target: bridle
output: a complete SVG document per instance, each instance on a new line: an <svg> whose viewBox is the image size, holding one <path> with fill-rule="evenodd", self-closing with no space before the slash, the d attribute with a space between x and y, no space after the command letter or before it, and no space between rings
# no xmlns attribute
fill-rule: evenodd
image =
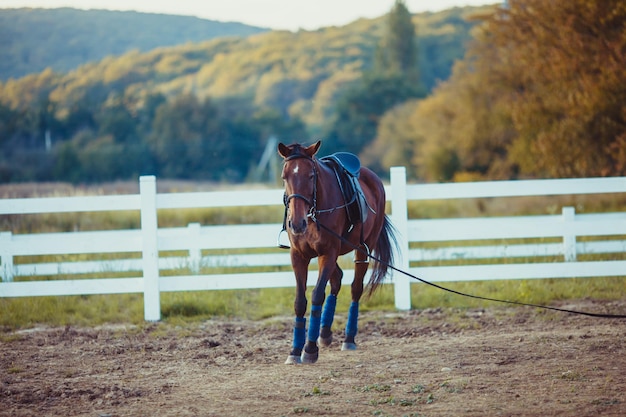
<svg viewBox="0 0 626 417"><path fill-rule="evenodd" d="M316 216L317 212L317 182L318 176L317 165L315 159L303 154L294 154L285 159L285 163L295 159L307 159L312 163L313 169L313 194L310 199L303 195L298 193L294 193L289 195L285 193L283 197L283 202L285 206L285 214L283 224L283 230L286 230L286 222L289 204L292 199L297 198L306 202L309 206L309 210L307 217L309 218L319 226Z"/></svg>

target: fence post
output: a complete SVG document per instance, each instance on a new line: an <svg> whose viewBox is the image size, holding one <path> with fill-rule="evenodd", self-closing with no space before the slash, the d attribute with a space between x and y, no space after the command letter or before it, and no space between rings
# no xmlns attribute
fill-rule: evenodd
<svg viewBox="0 0 626 417"><path fill-rule="evenodd" d="M577 257L576 248L576 235L571 232L568 226L575 221L575 207L562 207L562 220L565 224L565 231L563 237L563 246L564 260L567 262L575 262Z"/></svg>
<svg viewBox="0 0 626 417"><path fill-rule="evenodd" d="M405 167L391 167L390 171L391 189L391 218L395 227L399 232L397 238L400 252L396 254L396 267L408 272L409 264L408 223L408 216L406 188L406 171ZM406 275L394 272L394 295L396 308L400 310L411 310L411 287L410 278Z"/></svg>
<svg viewBox="0 0 626 417"><path fill-rule="evenodd" d="M158 229L156 204L156 180L155 176L140 176L140 183L141 215L142 249L144 291L144 317L146 321L156 321L160 320L160 301L159 278L157 233Z"/></svg>
<svg viewBox="0 0 626 417"><path fill-rule="evenodd" d="M201 227L200 223L189 223L187 232L189 237L189 266L191 271L196 274L200 272L202 256L200 247L198 245L198 239L201 231Z"/></svg>
<svg viewBox="0 0 626 417"><path fill-rule="evenodd" d="M0 276L0 281L9 282L13 282L14 274L13 255L11 251L11 246L12 234L9 230L9 232L0 232L0 253L1 269L2 273Z"/></svg>

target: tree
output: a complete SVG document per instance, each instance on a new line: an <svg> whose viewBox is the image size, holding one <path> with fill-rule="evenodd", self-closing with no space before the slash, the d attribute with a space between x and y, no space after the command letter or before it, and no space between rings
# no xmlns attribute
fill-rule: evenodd
<svg viewBox="0 0 626 417"><path fill-rule="evenodd" d="M418 78L416 35L416 29L412 22L412 17L403 0L396 0L393 7L386 17L385 33L376 51L374 71L380 74L401 74L411 82L417 82Z"/></svg>
<svg viewBox="0 0 626 417"><path fill-rule="evenodd" d="M492 96L497 89L502 97L502 103L508 110L517 135L507 149L510 162L518 164L524 175L557 177L622 175L626 173L626 57L626 3L618 0L609 0L601 2L582 0L511 0L508 7L487 18L477 44L468 54L475 69L483 74L485 93Z"/></svg>
<svg viewBox="0 0 626 417"><path fill-rule="evenodd" d="M364 74L360 82L352 86L338 100L334 119L327 135L330 145L324 149L329 152L340 150L361 153L374 140L381 117L395 106L415 98L424 96L427 92L418 84L417 51L415 43L415 28L411 20L411 16L403 1L397 0L387 16L385 34L378 45L373 70Z"/></svg>
<svg viewBox="0 0 626 417"><path fill-rule="evenodd" d="M157 164L159 175L169 178L189 178L240 181L245 177L255 155L259 155L262 150L258 130L252 122L237 118L224 118L209 98L201 101L195 96L187 94L176 97L170 101L164 103L157 108L149 141L149 146Z"/></svg>
<svg viewBox="0 0 626 417"><path fill-rule="evenodd" d="M56 146L54 154L54 165L52 171L53 178L62 181L68 181L74 183L85 181L85 178L83 177L78 154L77 149L71 141L66 141Z"/></svg>
<svg viewBox="0 0 626 417"><path fill-rule="evenodd" d="M304 123L298 117L287 117L283 115L277 110L266 107L257 109L252 118L252 121L258 130L262 138L266 139L271 136L275 136L285 143L300 141L298 142L309 140Z"/></svg>
<svg viewBox="0 0 626 417"><path fill-rule="evenodd" d="M413 163L414 153L418 148L414 142L420 139L415 137L415 133L420 127L415 125L413 115L420 100L409 100L392 108L381 117L376 133L376 137L371 146L361 152L362 163L382 176L387 175L391 166L405 166L407 170L407 176L411 178L417 178Z"/></svg>
<svg viewBox="0 0 626 417"><path fill-rule="evenodd" d="M347 91L339 100L337 105L334 123L326 136L330 142L324 151L333 152L338 150L349 151L358 154L375 139L379 121L384 113L395 106L413 98L423 96L424 91L400 75L386 75L380 76L373 74L369 74L363 77L362 82Z"/></svg>
<svg viewBox="0 0 626 417"><path fill-rule="evenodd" d="M211 160L212 153L209 147L210 133L215 130L214 126L217 122L217 110L208 99L202 103L193 95L181 95L169 102L165 103L158 107L153 123L152 134L149 139L150 148L157 162L160 175L170 178L191 178L196 174L211 168L207 162Z"/></svg>
<svg viewBox="0 0 626 417"><path fill-rule="evenodd" d="M559 0L546 2L541 0L510 0L507 8L500 8L493 14L485 16L473 44L462 61L455 63L451 78L437 87L432 95L417 106L413 115L416 128L412 141L415 147L413 161L420 178L430 180L444 180L452 174L454 179L467 178L565 177L623 175L626 171L626 57L626 5L619 1L591 2L584 0Z"/></svg>
<svg viewBox="0 0 626 417"><path fill-rule="evenodd" d="M17 112L12 109L8 106L0 102L0 150L3 150L4 146L9 142L9 138L13 136L16 130L16 124Z"/></svg>
<svg viewBox="0 0 626 417"><path fill-rule="evenodd" d="M113 103L104 106L96 116L96 120L98 127L98 134L101 136L110 135L119 143L130 143L137 139L137 121L130 112L121 99L117 99Z"/></svg>

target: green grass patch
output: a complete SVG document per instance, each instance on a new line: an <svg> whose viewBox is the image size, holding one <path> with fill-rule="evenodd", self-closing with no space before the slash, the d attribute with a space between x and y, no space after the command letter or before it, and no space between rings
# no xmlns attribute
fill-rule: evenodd
<svg viewBox="0 0 626 417"><path fill-rule="evenodd" d="M122 294L118 295L104 295L47 297L0 298L0 327L8 330L43 325L55 326L76 325L92 326L110 323L143 324L143 296L139 294ZM195 322L217 317L257 320L280 316L292 316L295 288L278 288L274 289L258 289L161 293L162 321L178 323ZM548 305L558 300L583 299L592 295L594 299L614 300L626 297L626 286L624 277L602 277L594 278L527 280L484 281L441 283L443 287L475 295L527 303ZM474 299L454 294L423 284L411 284L412 305L413 309L440 308L464 309L501 306L505 304ZM361 311L395 311L393 285L384 285L370 297L364 296L361 303ZM344 286L338 297L337 310L339 325L348 311L350 300L350 286Z"/></svg>
<svg viewBox="0 0 626 417"><path fill-rule="evenodd" d="M480 281L436 283L440 286L464 293L473 295L525 303L548 305L552 302L573 299L583 299L591 296L595 299L608 300L617 300L626 296L626 279L622 277L596 277L592 278L571 278L524 280ZM503 306L503 303L493 302L460 296L425 284L411 284L411 291L412 307L416 309L444 307L461 308L472 308L496 306Z"/></svg>
<svg viewBox="0 0 626 417"><path fill-rule="evenodd" d="M143 296L139 294L122 294L118 295L101 295L79 296L47 297L0 298L0 327L9 329L26 328L42 325L58 326L75 325L93 326L108 323L125 323L138 324L144 322Z"/></svg>

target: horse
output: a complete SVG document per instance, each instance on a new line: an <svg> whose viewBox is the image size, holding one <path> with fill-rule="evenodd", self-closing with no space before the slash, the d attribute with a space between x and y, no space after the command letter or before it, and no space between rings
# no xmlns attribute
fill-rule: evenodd
<svg viewBox="0 0 626 417"><path fill-rule="evenodd" d="M367 284L370 295L380 286L393 263L393 251L397 244L394 228L385 212L385 191L382 181L372 170L360 166L357 157L349 153L358 163L358 172L351 173L358 181L356 188L366 206L361 221L351 224L347 208L351 203L345 201L339 176L332 167L315 156L321 145L321 140L309 146L296 143L289 145L278 143L278 153L283 159L282 177L285 188L284 200L285 212L282 230L287 232L290 244L290 258L296 281L296 293L294 305L295 316L292 347L285 364L315 363L319 358L319 346L328 347L332 341L332 325L343 273L337 262L339 256L354 251L354 279L351 285L351 301L341 350L355 350L360 300L364 290L364 278L369 266L369 258L374 259L371 275ZM307 299L306 294L308 270L311 259L318 257L318 277L312 293L308 334L306 328ZM330 292L326 298L326 286L330 281Z"/></svg>

